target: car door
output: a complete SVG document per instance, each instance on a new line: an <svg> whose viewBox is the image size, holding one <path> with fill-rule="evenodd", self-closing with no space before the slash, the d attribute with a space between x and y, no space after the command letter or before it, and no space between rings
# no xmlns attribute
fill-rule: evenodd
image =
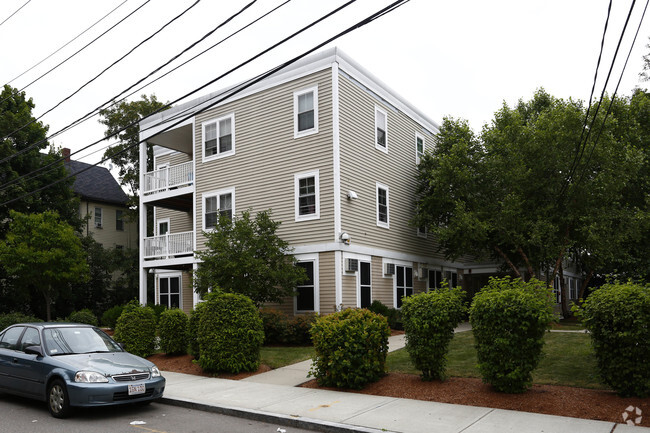
<svg viewBox="0 0 650 433"><path fill-rule="evenodd" d="M13 375L17 378L18 384L23 392L28 395L37 397L41 397L45 395L44 382L48 372L49 368L46 363L46 358L39 355L25 353L25 348L33 346L37 346L42 348L40 335L38 329L31 327L26 327L15 352L12 361L12 367Z"/></svg>
<svg viewBox="0 0 650 433"><path fill-rule="evenodd" d="M15 326L7 329L0 337L0 387L9 391L21 393L20 386L20 382L14 374L14 361L20 339L20 338L25 330L25 326Z"/></svg>

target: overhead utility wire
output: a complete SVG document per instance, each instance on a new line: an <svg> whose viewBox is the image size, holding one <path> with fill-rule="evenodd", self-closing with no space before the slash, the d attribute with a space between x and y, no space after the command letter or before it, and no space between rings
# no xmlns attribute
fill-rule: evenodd
<svg viewBox="0 0 650 433"><path fill-rule="evenodd" d="M115 28L138 11L152 0L147 0L137 8L94 39L77 51L59 63L49 70L26 85L18 91L24 91L25 89L41 79L62 65L80 53L99 39ZM1 103L7 100L10 97L7 97L0 102Z"/></svg>
<svg viewBox="0 0 650 433"><path fill-rule="evenodd" d="M0 27L2 25L11 18L23 8L29 3L32 1L30 0L29 0L21 6L14 12L0 23Z"/></svg>
<svg viewBox="0 0 650 433"><path fill-rule="evenodd" d="M103 141L116 136L123 131L152 116L166 109L171 105L180 101L192 95L255 60L269 51L302 33L312 27L340 11L356 1L357 0L351 0L299 30L275 44L259 53L245 62L233 68L225 73L201 86L182 96L171 102L167 105L158 109L146 116L125 126L111 135L96 141L69 155L71 156L77 154ZM12 184L17 182L25 177L46 169L55 165L64 160L63 157L58 160L54 161L47 165L13 180L3 185L0 191L5 189ZM197 107L206 101L202 101L193 107L188 108L184 111ZM9 159L9 157L0 161L1 163ZM46 141L46 139L39 142L40 143Z"/></svg>
<svg viewBox="0 0 650 433"><path fill-rule="evenodd" d="M129 0L125 0L117 6L93 24L89 27L84 30L72 39L41 60L25 71L8 81L6 84L10 84L14 81L30 71L48 59L73 42L95 26L105 19L127 2Z"/></svg>
<svg viewBox="0 0 650 433"><path fill-rule="evenodd" d="M7 135L2 137L1 141L20 131L31 124L33 124L44 116L52 111L68 100L94 81L110 69L131 54L138 48L150 40L198 4L202 0L196 0L193 4L171 20L166 23L159 29L140 42L120 58L111 64L90 80L85 83L75 91L69 95L52 107L36 118Z"/></svg>
<svg viewBox="0 0 650 433"><path fill-rule="evenodd" d="M381 17L407 3L410 0L397 0L395 2L362 20L343 31L307 50L295 57L272 69L252 80L240 87L234 92L215 101L197 111L190 114L184 118L166 127L159 131L161 133L172 129L196 115L206 111L216 105L272 75L296 62L306 56L341 37L376 20ZM106 161L111 158L106 158L96 163L45 186L8 201L1 204L3 206L25 198L59 183L63 182L76 175L86 171L97 165ZM127 147L115 155L119 155L146 141L141 139L139 142ZM271 49L273 49L279 44L276 44L270 48L255 56L256 58Z"/></svg>

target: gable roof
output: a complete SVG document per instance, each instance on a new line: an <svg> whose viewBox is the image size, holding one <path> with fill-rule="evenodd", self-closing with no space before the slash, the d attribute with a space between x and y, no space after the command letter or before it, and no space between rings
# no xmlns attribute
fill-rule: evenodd
<svg viewBox="0 0 650 433"><path fill-rule="evenodd" d="M75 180L73 185L73 189L75 193L81 196L82 200L91 201L96 201L121 205L126 205L128 198L126 194L112 175L108 169L98 166L77 161L66 161L65 166L72 175L87 168L87 170L75 175Z"/></svg>

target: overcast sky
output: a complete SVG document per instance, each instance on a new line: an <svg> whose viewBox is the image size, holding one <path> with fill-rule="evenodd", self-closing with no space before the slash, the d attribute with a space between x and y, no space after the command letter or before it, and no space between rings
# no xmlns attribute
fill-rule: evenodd
<svg viewBox="0 0 650 433"><path fill-rule="evenodd" d="M450 1L412 0L395 11L333 43L435 121L441 122L444 115L467 119L477 132L505 102L512 106L519 98L529 99L540 86L556 97L588 100L608 8L608 0L548 0L544 1L500 0L460 0ZM37 67L9 84L20 89L65 59L147 0L33 0L0 26L0 81L4 84L45 58L119 5L118 9L96 26ZM202 0L189 12L42 119L52 134L116 95L182 50L250 1ZM172 102L345 2L341 1L292 0L278 11L216 48L138 93L155 94L160 100ZM65 64L25 89L36 105L35 114L39 117L196 1L192 0L150 0L141 10ZM336 15L227 78L193 96L199 96L256 75L330 37L391 2L383 0L359 0ZM600 93L632 0L614 1L597 88ZM650 17L644 21L618 94L629 95L635 86L646 87L639 79L650 33ZM191 57L284 1L261 0L172 65ZM104 128L95 117L50 141L58 147L68 147L75 151L103 137ZM608 89L613 91L646 2L637 2ZM0 23L19 8L27 0L1 0ZM97 163L103 151L90 155L86 151L73 158Z"/></svg>

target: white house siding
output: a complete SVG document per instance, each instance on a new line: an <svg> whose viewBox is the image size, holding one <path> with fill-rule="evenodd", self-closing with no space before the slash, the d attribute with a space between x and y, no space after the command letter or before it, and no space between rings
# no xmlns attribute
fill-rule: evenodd
<svg viewBox="0 0 650 433"><path fill-rule="evenodd" d="M196 188L197 249L203 249L205 240L201 232L203 225L203 194L229 188L235 188L235 214L240 215L243 210L249 209L254 213L271 208L273 219L282 223L278 231L279 236L294 245L314 244L332 241L334 230L334 212L333 201L331 71L327 69L243 98L198 115L195 122ZM202 122L234 112L235 120L235 155L202 163ZM320 220L295 222L294 201L294 174L319 169L320 203ZM294 139L294 91L310 87L318 84L318 133Z"/></svg>

